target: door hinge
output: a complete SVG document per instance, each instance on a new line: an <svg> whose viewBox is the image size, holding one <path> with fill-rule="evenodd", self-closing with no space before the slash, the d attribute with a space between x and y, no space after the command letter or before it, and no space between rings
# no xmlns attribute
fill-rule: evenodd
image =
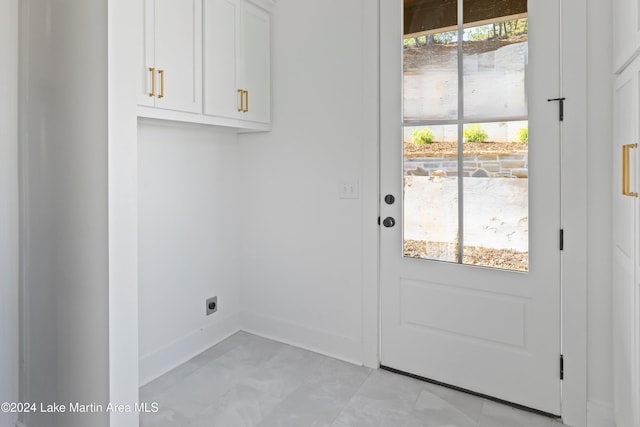
<svg viewBox="0 0 640 427"><path fill-rule="evenodd" d="M559 247L562 252L564 249L564 230L562 229L560 229L559 238Z"/></svg>
<svg viewBox="0 0 640 427"><path fill-rule="evenodd" d="M564 362L563 355L560 355L560 380L563 380L564 378Z"/></svg>
<svg viewBox="0 0 640 427"><path fill-rule="evenodd" d="M559 102L559 120L561 123L564 119L564 102L566 99L565 97L562 97L558 98L548 99L548 102L555 102L555 101Z"/></svg>

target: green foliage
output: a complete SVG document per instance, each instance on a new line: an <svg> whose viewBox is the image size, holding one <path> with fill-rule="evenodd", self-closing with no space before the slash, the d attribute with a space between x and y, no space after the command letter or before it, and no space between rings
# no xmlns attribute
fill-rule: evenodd
<svg viewBox="0 0 640 427"><path fill-rule="evenodd" d="M471 125L467 126L463 129L463 134L465 141L470 142L486 142L488 137L487 133L480 125L476 124Z"/></svg>
<svg viewBox="0 0 640 427"><path fill-rule="evenodd" d="M475 42L508 38L514 36L524 35L528 33L528 21L526 17L521 19L509 20L463 29L463 40L469 42ZM420 36L403 38L404 48L418 48L435 44L440 45L446 45L457 42L458 38L457 30Z"/></svg>
<svg viewBox="0 0 640 427"><path fill-rule="evenodd" d="M427 144L431 144L434 139L434 135L432 131L428 128L421 128L413 130L411 134L411 138L415 144L420 145Z"/></svg>
<svg viewBox="0 0 640 427"><path fill-rule="evenodd" d="M481 41L490 39L503 38L525 34L528 32L528 19L522 19L503 21L475 27L464 29L464 41Z"/></svg>
<svg viewBox="0 0 640 427"><path fill-rule="evenodd" d="M528 127L523 127L518 130L518 135L517 137L520 142L528 142Z"/></svg>
<svg viewBox="0 0 640 427"><path fill-rule="evenodd" d="M417 48L431 45L435 44L444 45L449 44L456 41L457 37L457 32L453 31L449 32L438 33L429 35L414 37L403 38L403 43L405 48Z"/></svg>
<svg viewBox="0 0 640 427"><path fill-rule="evenodd" d="M486 40L495 37L495 33L494 33L492 25L486 25L482 26L476 27L464 30L464 39L468 41L475 41Z"/></svg>
<svg viewBox="0 0 640 427"><path fill-rule="evenodd" d="M457 33L454 31L450 32L448 32L438 33L433 35L433 39L436 44L447 44L451 43L455 41L457 37Z"/></svg>
<svg viewBox="0 0 640 427"><path fill-rule="evenodd" d="M405 48L414 48L423 46L427 44L427 36L420 36L416 37L403 38L403 43Z"/></svg>

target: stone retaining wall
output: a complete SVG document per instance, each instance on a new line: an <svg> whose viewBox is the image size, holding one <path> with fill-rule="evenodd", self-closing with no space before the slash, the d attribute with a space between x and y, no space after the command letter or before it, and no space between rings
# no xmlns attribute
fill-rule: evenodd
<svg viewBox="0 0 640 427"><path fill-rule="evenodd" d="M463 172L463 176L468 177L493 177L516 178L528 178L528 155L524 154L494 155L489 155L464 156ZM458 163L456 157L426 157L422 158L406 158L404 162L404 176L448 176L453 177L458 176Z"/></svg>

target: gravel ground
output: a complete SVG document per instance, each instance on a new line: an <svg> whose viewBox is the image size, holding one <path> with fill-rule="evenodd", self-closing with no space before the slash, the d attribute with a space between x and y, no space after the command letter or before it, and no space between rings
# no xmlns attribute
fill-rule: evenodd
<svg viewBox="0 0 640 427"><path fill-rule="evenodd" d="M463 264L474 265L520 271L528 271L528 252L519 252L507 249L502 249L498 250L473 246L464 246ZM426 254L426 246L427 242L423 241L409 240L404 240L404 256L414 258L431 258L438 257L449 251L451 244L447 243L433 242L429 242L430 252L431 257ZM439 252L437 254L431 251Z"/></svg>
<svg viewBox="0 0 640 427"><path fill-rule="evenodd" d="M528 152L528 142L486 142L482 143L464 142L464 155L493 155L524 154ZM453 157L457 156L458 144L454 142L434 142L430 144L425 144L419 145L406 141L404 143L404 152L405 158L428 157Z"/></svg>

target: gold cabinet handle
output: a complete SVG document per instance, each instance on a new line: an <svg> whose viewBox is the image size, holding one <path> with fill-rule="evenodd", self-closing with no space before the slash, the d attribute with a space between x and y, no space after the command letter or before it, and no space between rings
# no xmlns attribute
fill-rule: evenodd
<svg viewBox="0 0 640 427"><path fill-rule="evenodd" d="M244 91L245 97L244 113L249 111L249 91L247 90Z"/></svg>
<svg viewBox="0 0 640 427"><path fill-rule="evenodd" d="M237 91L239 95L239 107L237 111L239 112L243 112L244 110L244 100L243 95L244 91L242 89L238 89Z"/></svg>
<svg viewBox="0 0 640 427"><path fill-rule="evenodd" d="M155 88L155 68L151 67L148 68L148 69L151 74L151 92L147 95L150 97L154 97L156 89Z"/></svg>
<svg viewBox="0 0 640 427"><path fill-rule="evenodd" d="M161 82L160 93L158 96L159 100L161 98L164 98L165 94L165 71L163 70L158 70L158 73L160 77Z"/></svg>
<svg viewBox="0 0 640 427"><path fill-rule="evenodd" d="M630 192L630 173L629 156L629 152L631 148L637 149L638 144L627 144L622 146L622 194L625 196L634 197L638 197L638 192Z"/></svg>

